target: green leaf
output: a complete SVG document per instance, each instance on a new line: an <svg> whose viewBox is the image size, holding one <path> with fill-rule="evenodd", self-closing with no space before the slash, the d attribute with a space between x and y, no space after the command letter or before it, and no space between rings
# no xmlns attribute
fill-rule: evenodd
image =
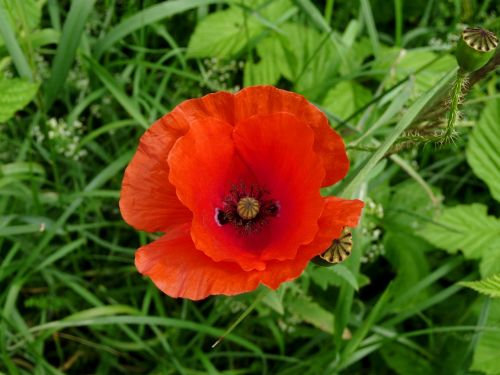
<svg viewBox="0 0 500 375"><path fill-rule="evenodd" d="M500 298L500 274L495 274L486 279L478 281L464 281L460 282L460 284L470 288L482 294L495 298Z"/></svg>
<svg viewBox="0 0 500 375"><path fill-rule="evenodd" d="M473 362L470 370L474 370L483 372L488 375L499 375L500 373L498 361L500 350L500 333L491 331L483 331L473 357ZM499 328L500 323L500 300L492 300L491 303L487 326Z"/></svg>
<svg viewBox="0 0 500 375"><path fill-rule="evenodd" d="M308 297L302 296L298 296L297 298L293 298L288 301L286 306L289 310L303 320L328 333L333 333L333 323L334 319L333 315L318 304L312 301Z"/></svg>
<svg viewBox="0 0 500 375"><path fill-rule="evenodd" d="M0 4L2 4L7 11L9 15L9 21L15 29L20 30L24 26L23 23L26 22L26 26L31 30L37 28L40 23L41 17L41 9L45 1L35 0L0 0Z"/></svg>
<svg viewBox="0 0 500 375"><path fill-rule="evenodd" d="M461 250L468 259L477 259L482 257L489 248L500 248L500 219L487 215L487 207L480 204L473 204L471 205L461 205L451 208L446 208L438 219L434 222L427 225L419 234L433 244L451 253L455 253Z"/></svg>
<svg viewBox="0 0 500 375"><path fill-rule="evenodd" d="M491 101L485 106L480 119L473 131L466 151L467 160L476 175L484 181L489 188L493 197L500 202L500 154L497 147L500 143L500 100L498 99Z"/></svg>
<svg viewBox="0 0 500 375"><path fill-rule="evenodd" d="M341 184L337 196L348 198L352 197L359 186L366 178L376 165L382 158L399 136L427 106L430 103L438 96L442 89L448 86L456 74L456 69L446 75L431 89L425 94L417 99L410 107L387 136L384 141L372 155L366 158L361 162L359 167L348 175ZM396 101L402 99L396 98Z"/></svg>
<svg viewBox="0 0 500 375"><path fill-rule="evenodd" d="M227 58L235 55L241 51L252 37L255 37L262 28L254 19L245 14L244 10L237 8L231 8L226 10L217 12L209 15L198 24L189 42L187 52L188 57L210 57Z"/></svg>
<svg viewBox="0 0 500 375"><path fill-rule="evenodd" d="M415 75L415 84L413 92L413 97L417 97L426 91L431 89L434 85L438 83L442 75L452 70L457 66L455 58L450 55L444 55L440 56L433 52L422 50L401 50L398 48L390 48L384 47L381 54L374 63L373 71L381 70L390 71L389 79L385 79L385 87L388 88L400 80L411 75ZM386 76L380 76L381 80Z"/></svg>
<svg viewBox="0 0 500 375"><path fill-rule="evenodd" d="M0 123L5 122L12 118L15 112L22 109L32 101L35 96L38 89L38 85L21 79L0 79Z"/></svg>
<svg viewBox="0 0 500 375"><path fill-rule="evenodd" d="M330 268L333 272L340 276L342 280L346 281L355 291L359 290L359 286L356 277L352 271L344 265L342 264L338 264Z"/></svg>
<svg viewBox="0 0 500 375"><path fill-rule="evenodd" d="M255 63L251 61L246 62L244 70L244 86L248 86L262 84L267 84L272 85L276 84L280 77L280 69L277 63L283 56L280 52L280 48L281 46L279 40L277 37L268 37L258 44L257 51L260 57L260 61Z"/></svg>
<svg viewBox="0 0 500 375"><path fill-rule="evenodd" d="M387 345L383 345L380 352L386 364L398 374L403 375L426 375L435 373L435 371L428 360L412 350L400 344L390 343Z"/></svg>
<svg viewBox="0 0 500 375"><path fill-rule="evenodd" d="M313 100L320 100L332 86L337 76L338 64L335 63L338 59L339 54L334 45L315 29L296 23L287 23L282 26L282 30L286 37L281 38L282 48L280 52L284 57L275 61L284 77L295 83L294 90Z"/></svg>
<svg viewBox="0 0 500 375"><path fill-rule="evenodd" d="M403 231L411 235L417 230L422 229L427 222L431 219L436 207L428 194L417 183L412 180L408 180L397 185L389 203L384 208L384 224L395 231ZM432 189L434 192L438 189Z"/></svg>
<svg viewBox="0 0 500 375"><path fill-rule="evenodd" d="M175 0L171 1L166 1L149 7L138 12L132 16L125 19L113 28L94 45L94 56L97 59L115 43L121 40L131 33L163 19L188 10L194 8L204 6L211 4L224 2L224 0Z"/></svg>
<svg viewBox="0 0 500 375"><path fill-rule="evenodd" d="M371 92L367 89L354 81L341 81L330 90L328 92L323 102L323 107L333 114L342 119L346 119L356 111L370 101L372 97ZM356 121L361 116L359 115L353 120Z"/></svg>
<svg viewBox="0 0 500 375"><path fill-rule="evenodd" d="M384 237L385 257L391 264L397 274L393 282L393 290L394 296L400 296L423 279L429 274L429 266L424 252L426 244L423 240L413 235L402 232L395 228L388 227ZM422 300L426 297L428 291L424 290L414 294L402 304L397 306L391 305L399 311L404 310Z"/></svg>
<svg viewBox="0 0 500 375"><path fill-rule="evenodd" d="M480 265L480 273L483 278L491 276L493 274L500 273L500 248L491 247L488 251L486 251L481 260Z"/></svg>

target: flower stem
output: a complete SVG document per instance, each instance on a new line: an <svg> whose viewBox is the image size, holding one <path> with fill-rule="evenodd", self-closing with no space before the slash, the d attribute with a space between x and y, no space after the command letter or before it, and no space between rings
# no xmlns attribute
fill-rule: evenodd
<svg viewBox="0 0 500 375"><path fill-rule="evenodd" d="M442 142L444 143L448 141L453 139L455 135L455 125L460 113L458 108L461 101L462 95L462 90L463 86L467 84L467 74L461 69L457 72L457 76L452 88L450 98L450 108L448 114L447 125L445 130L442 136Z"/></svg>

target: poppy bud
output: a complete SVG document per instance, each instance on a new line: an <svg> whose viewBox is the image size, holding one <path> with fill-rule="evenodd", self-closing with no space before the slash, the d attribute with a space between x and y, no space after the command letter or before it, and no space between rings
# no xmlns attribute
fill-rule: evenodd
<svg viewBox="0 0 500 375"><path fill-rule="evenodd" d="M456 58L460 68L466 72L473 72L483 67L492 57L498 44L498 40L494 33L484 29L478 28L466 28L462 33L456 49Z"/></svg>

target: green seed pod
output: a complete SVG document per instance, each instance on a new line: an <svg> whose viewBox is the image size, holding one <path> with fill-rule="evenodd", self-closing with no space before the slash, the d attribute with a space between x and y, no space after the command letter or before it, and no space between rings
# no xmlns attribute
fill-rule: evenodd
<svg viewBox="0 0 500 375"><path fill-rule="evenodd" d="M467 28L463 31L457 46L456 53L457 62L463 71L468 72L472 72L477 70L484 66L493 56L496 48L498 44L498 40L494 33L484 29L478 28Z"/></svg>

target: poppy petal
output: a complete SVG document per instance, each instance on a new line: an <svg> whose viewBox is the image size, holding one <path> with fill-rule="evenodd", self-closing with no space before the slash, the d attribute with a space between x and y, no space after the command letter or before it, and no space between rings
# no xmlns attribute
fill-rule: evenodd
<svg viewBox="0 0 500 375"><path fill-rule="evenodd" d="M215 119L207 117L201 121L192 121L190 131L176 143L168 157L168 161L171 167L170 180L176 187L179 198L193 213L191 234L197 249L201 250L215 261L228 261L237 262L244 270L259 269L265 269L265 262L259 259L259 254L255 249L256 243L247 242L245 238L238 239L231 223L223 227L216 221L217 209L222 207L223 200L230 190L232 185L244 181L250 183L255 182L255 178L251 172L241 160L235 150L232 138L233 126Z"/></svg>
<svg viewBox="0 0 500 375"><path fill-rule="evenodd" d="M210 295L222 294L227 295L234 295L254 290L261 283L273 289L278 288L280 284L298 277L303 271L311 258L325 250L331 244L332 240L340 235L344 224L337 223L333 225L339 211L338 199L325 198L325 208L319 221L320 230L314 241L300 248L296 259L284 261L270 261L267 268L262 271L243 271L236 263L226 262L215 262L202 252L196 249L189 234L189 225L178 226L156 241L140 248L136 253L135 264L139 272L150 277L157 287L169 296L187 298L195 300L203 299ZM350 203L353 209L348 215L350 224L354 224L360 214L361 206L357 201L345 201ZM347 204L342 203L344 209Z"/></svg>
<svg viewBox="0 0 500 375"><path fill-rule="evenodd" d="M187 131L187 127L179 122L170 121L167 126L166 115L152 125L141 138L137 151L126 169L123 180L119 203L122 216L126 222L137 229L151 232L160 231L165 231L171 226L190 221L192 216L190 211L178 200L174 187L168 182L169 167L167 163L167 157L175 141Z"/></svg>
<svg viewBox="0 0 500 375"><path fill-rule="evenodd" d="M275 289L283 282L292 280L299 276L313 257L322 253L331 245L332 241L341 235L344 226L349 226L353 227L357 226L363 204L363 202L356 200L345 200L334 197L327 197L323 199L325 203L323 212L318 222L320 228L314 240L310 243L300 247L295 259L281 262L277 261L269 261L266 269L259 277L260 282L270 288ZM344 215L343 219L339 218L339 214Z"/></svg>
<svg viewBox="0 0 500 375"><path fill-rule="evenodd" d="M283 90L278 89L272 86L254 86L243 89L235 95L235 121L237 122L255 115L266 115L279 112L284 112L292 114L302 121L309 125L315 134L315 139L314 148L322 160L326 173L322 186L329 186L341 180L346 175L349 168L349 164L343 140L329 125L327 118L320 110L310 103L301 95Z"/></svg>
<svg viewBox="0 0 500 375"><path fill-rule="evenodd" d="M150 277L157 287L169 296L187 298L194 300L203 299L210 295L221 294L232 295L254 290L258 285L259 281L255 274L250 274L242 270L236 263L224 262L215 262L202 252L196 249L189 234L189 227L183 227L165 235L158 240L141 248L136 252L135 263L139 272Z"/></svg>
<svg viewBox="0 0 500 375"><path fill-rule="evenodd" d="M324 204L319 192L325 173L321 160L313 150L314 134L310 127L289 113L278 113L270 115L258 115L239 122L235 127L233 138L237 149L243 160L255 174L260 186L269 191L269 196L277 201L279 209L277 217L270 219L267 225L272 233L271 238L263 249L260 257L264 260L276 259L281 260L294 258L300 245L311 242L314 238L318 230L318 220L323 210Z"/></svg>

